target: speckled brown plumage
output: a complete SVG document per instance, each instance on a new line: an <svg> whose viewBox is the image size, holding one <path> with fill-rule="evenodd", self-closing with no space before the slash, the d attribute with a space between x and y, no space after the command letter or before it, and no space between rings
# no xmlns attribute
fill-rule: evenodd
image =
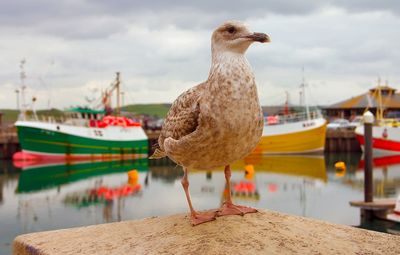
<svg viewBox="0 0 400 255"><path fill-rule="evenodd" d="M261 137L263 126L263 116L259 102L255 80L251 67L244 55L247 49L254 40L237 39L232 36L228 28L233 24L237 29L237 36L244 37L251 32L242 24L238 22L227 22L214 31L212 38L212 64L208 78L205 82L198 85L181 94L174 102L165 120L158 142L159 146L153 156L155 158L168 156L178 164L188 168L203 169L210 169L230 164L244 157L254 149Z"/></svg>
<svg viewBox="0 0 400 255"><path fill-rule="evenodd" d="M200 89L203 84L201 84L186 91L179 96L174 102L169 111L161 131L160 140L160 144L163 145L165 138L171 137L177 140L195 131L198 125L198 119L200 111L199 106L199 99L201 94Z"/></svg>

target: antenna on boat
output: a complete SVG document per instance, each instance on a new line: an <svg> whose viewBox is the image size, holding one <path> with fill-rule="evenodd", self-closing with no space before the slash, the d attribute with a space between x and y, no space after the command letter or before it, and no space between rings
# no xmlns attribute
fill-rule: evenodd
<svg viewBox="0 0 400 255"><path fill-rule="evenodd" d="M383 106L382 101L381 84L381 79L379 75L378 80L378 98L377 113L376 111L377 118L378 120L382 120L383 118Z"/></svg>
<svg viewBox="0 0 400 255"><path fill-rule="evenodd" d="M23 59L20 62L20 66L19 66L21 71L20 72L21 87L20 91L16 92L19 97L18 93L20 93L21 97L21 105L19 106L20 110L20 114L19 118L23 120L27 119L26 118L26 112L25 93L25 88L26 90L25 82L26 74L24 68L26 61L27 60ZM19 102L18 103L19 105Z"/></svg>
<svg viewBox="0 0 400 255"><path fill-rule="evenodd" d="M284 110L284 114L287 115L289 114L289 92L287 91L285 91L286 97L285 105Z"/></svg>
<svg viewBox="0 0 400 255"><path fill-rule="evenodd" d="M120 92L121 98L121 106L122 108L125 104L125 92L123 91Z"/></svg>
<svg viewBox="0 0 400 255"><path fill-rule="evenodd" d="M16 96L17 110L20 111L20 109L19 96L20 90L19 89L15 89Z"/></svg>
<svg viewBox="0 0 400 255"><path fill-rule="evenodd" d="M117 111L117 116L120 116L120 111L121 113L120 106L121 108L120 103L120 72L116 72L116 84L115 84L117 96L117 106L116 113Z"/></svg>
<svg viewBox="0 0 400 255"><path fill-rule="evenodd" d="M311 120L310 115L309 107L306 100L305 91L306 84L305 80L305 76L304 74L305 70L303 66L302 69L302 82L300 86L301 90L300 94L301 106L303 106L303 103L306 110L307 120Z"/></svg>
<svg viewBox="0 0 400 255"><path fill-rule="evenodd" d="M35 103L37 100L37 99L34 95L32 98L32 102L31 106L34 118L36 119L34 120L38 120L38 118L35 107Z"/></svg>

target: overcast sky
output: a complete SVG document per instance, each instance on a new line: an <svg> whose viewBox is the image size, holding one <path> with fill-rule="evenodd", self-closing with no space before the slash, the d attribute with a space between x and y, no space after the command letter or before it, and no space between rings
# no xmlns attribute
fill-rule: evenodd
<svg viewBox="0 0 400 255"><path fill-rule="evenodd" d="M290 101L294 104L299 102L299 86L304 75L309 85L307 95L310 104L326 105L357 95L376 85L378 76L395 88L400 88L400 1L347 0L298 0L294 1L268 0L193 1L73 0L20 0L12 1L0 0L0 108L16 108L16 89L20 87L19 72L19 61L26 58L25 64L27 91L27 98L38 97L37 108L57 107L62 108L72 105L86 105L85 97L99 96L95 89L107 87L115 77L115 71L120 71L126 103L172 102L181 92L207 79L210 65L210 37L213 30L225 20L241 20L247 23L252 31L269 33L272 44L253 44L246 55L252 65L258 85L262 105L283 104L286 90L290 93Z"/></svg>

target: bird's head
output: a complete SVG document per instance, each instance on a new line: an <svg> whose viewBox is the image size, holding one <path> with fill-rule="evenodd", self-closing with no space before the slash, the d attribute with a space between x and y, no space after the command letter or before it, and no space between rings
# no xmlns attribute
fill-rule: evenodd
<svg viewBox="0 0 400 255"><path fill-rule="evenodd" d="M237 21L227 21L220 26L213 32L212 37L212 50L220 52L231 52L243 54L253 42L258 42L265 43L270 42L269 36L263 33L257 33L250 31L248 27L244 23Z"/></svg>

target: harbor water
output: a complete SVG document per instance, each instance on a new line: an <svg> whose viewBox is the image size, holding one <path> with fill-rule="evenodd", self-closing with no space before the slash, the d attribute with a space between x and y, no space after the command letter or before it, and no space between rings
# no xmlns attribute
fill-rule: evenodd
<svg viewBox="0 0 400 255"><path fill-rule="evenodd" d="M17 164L10 161L0 161L0 254L9 254L13 239L18 235L25 233L90 225L124 220L139 219L187 212L188 208L180 180L183 173L181 168L166 160L151 161L146 159L141 160L82 162L43 162L25 165ZM352 154L333 154L306 156L281 156L251 155L232 165L232 191L234 201L239 204L313 218L335 223L365 228L385 232L396 232L399 228L396 224L385 221L361 222L359 209L350 206L349 201L363 199L363 163L361 153ZM191 194L194 207L199 210L218 208L223 201L225 186L223 168L212 171L191 171L189 177ZM374 198L395 198L400 192L400 157L374 158ZM337 161L345 161L346 169L337 170L334 166Z"/></svg>

